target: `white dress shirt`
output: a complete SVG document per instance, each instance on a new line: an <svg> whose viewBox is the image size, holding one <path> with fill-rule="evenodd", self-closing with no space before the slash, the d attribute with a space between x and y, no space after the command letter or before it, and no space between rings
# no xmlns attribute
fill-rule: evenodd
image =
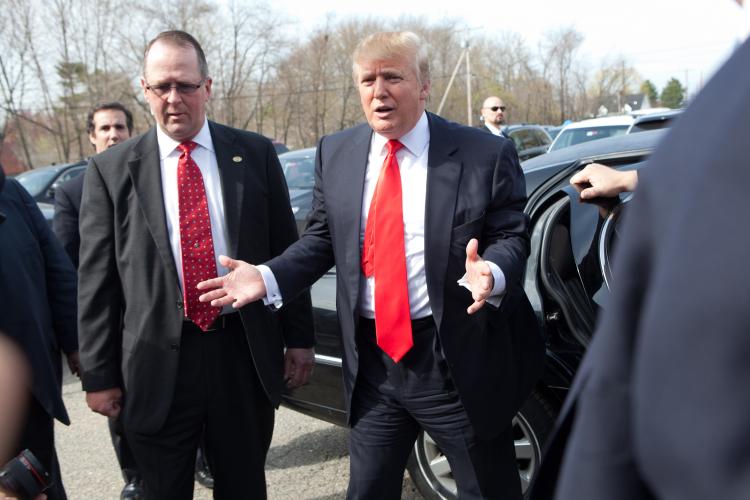
<svg viewBox="0 0 750 500"><path fill-rule="evenodd" d="M404 222L404 235L409 299L411 319L417 319L432 315L427 289L424 254L425 242L425 232L424 227L425 217L428 156L430 136L427 116L424 112L414 128L398 140L405 146L396 153L402 184L402 199ZM366 168L359 239L361 255L370 204L373 196L379 175L387 155L387 145L388 139L374 132L371 139L368 163ZM374 277L366 277L360 274L360 315L369 318L374 318ZM258 267L264 280L267 292L264 302L279 307L283 304L278 285L273 274L267 266L262 265ZM496 264L487 261L494 278L494 285L489 302L493 305L498 305L505 290L505 275ZM456 285L468 287L464 278Z"/></svg>
<svg viewBox="0 0 750 500"><path fill-rule="evenodd" d="M229 271L218 263L218 255L228 255L223 197L216 156L208 125L207 119L199 133L191 140L199 145L191 152L191 156L200 169L207 198L217 272L220 277ZM157 125L157 137L159 149L163 199L166 215L169 239L180 282L180 287L184 290L179 219L178 179L177 174L178 162L181 152L178 148L179 142L169 137Z"/></svg>
<svg viewBox="0 0 750 500"><path fill-rule="evenodd" d="M485 127L494 135L499 136L503 136L502 131L501 129L494 126L490 124L485 122Z"/></svg>

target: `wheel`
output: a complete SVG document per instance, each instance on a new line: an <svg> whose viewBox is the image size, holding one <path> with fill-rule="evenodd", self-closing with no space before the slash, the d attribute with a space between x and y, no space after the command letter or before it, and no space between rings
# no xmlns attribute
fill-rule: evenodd
<svg viewBox="0 0 750 500"><path fill-rule="evenodd" d="M522 490L525 494L541 460L541 451L553 428L556 414L555 407L543 393L535 389L512 421L517 463L522 486ZM457 498L457 489L448 460L428 434L420 432L407 466L410 475L417 488L426 500L452 500Z"/></svg>
<svg viewBox="0 0 750 500"><path fill-rule="evenodd" d="M205 444L201 441L201 445L198 450L196 458L195 473L195 479L198 483L207 488L212 489L214 485L214 480L206 456Z"/></svg>

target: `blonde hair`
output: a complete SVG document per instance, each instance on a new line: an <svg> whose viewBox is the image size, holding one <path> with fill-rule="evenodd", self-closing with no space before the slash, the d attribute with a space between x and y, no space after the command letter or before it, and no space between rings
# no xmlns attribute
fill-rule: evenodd
<svg viewBox="0 0 750 500"><path fill-rule="evenodd" d="M357 84L359 63L364 61L385 60L399 57L413 61L419 81L423 84L430 81L430 72L427 49L420 37L413 32L405 31L403 32L380 32L369 35L358 44L353 54L353 78Z"/></svg>

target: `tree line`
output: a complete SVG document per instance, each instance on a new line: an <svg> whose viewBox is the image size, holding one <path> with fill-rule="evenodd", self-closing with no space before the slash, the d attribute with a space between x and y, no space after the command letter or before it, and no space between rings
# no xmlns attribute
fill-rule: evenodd
<svg viewBox="0 0 750 500"><path fill-rule="evenodd" d="M419 34L429 43L433 93L428 108L435 111L444 94L464 50L470 54L469 79L462 65L440 112L445 118L467 123L467 94L470 87L474 122L484 97L497 94L506 102L510 122L554 124L593 116L603 98L650 89L624 57L618 54L595 64L584 59L579 51L585 36L569 26L546 32L534 47L516 33L507 30L491 37L470 29L460 19L445 19L435 22L409 17L387 22L376 18L327 19L308 33L298 37L282 12L258 1L170 0L154 3L144 0L133 0L126 5L110 0L8 0L0 15L0 91L0 157L4 163L15 161L24 168L77 160L92 153L86 135L86 112L96 103L119 100L133 111L138 133L154 124L139 86L143 50L148 40L164 29L181 29L194 34L204 47L213 81L213 94L209 104L209 116L216 121L257 132L284 142L292 149L314 145L318 138L363 121L357 90L352 79L351 55L360 38L374 31L411 29Z"/></svg>

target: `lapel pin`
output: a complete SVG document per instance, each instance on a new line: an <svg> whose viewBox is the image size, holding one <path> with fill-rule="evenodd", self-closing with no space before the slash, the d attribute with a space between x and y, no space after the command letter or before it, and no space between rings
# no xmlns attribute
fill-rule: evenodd
<svg viewBox="0 0 750 500"><path fill-rule="evenodd" d="M240 156L234 156L232 159L232 160L234 163L238 163L242 162L242 157Z"/></svg>

